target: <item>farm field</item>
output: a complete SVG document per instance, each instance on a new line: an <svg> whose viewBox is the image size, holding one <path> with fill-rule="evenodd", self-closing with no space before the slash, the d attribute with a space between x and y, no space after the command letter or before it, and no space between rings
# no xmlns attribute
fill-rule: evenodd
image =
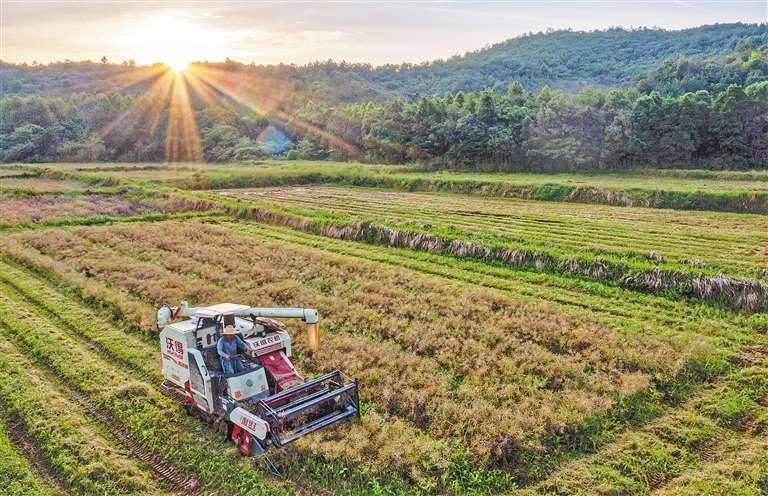
<svg viewBox="0 0 768 496"><path fill-rule="evenodd" d="M607 206L464 197L448 195L390 192L324 187L297 187L293 188L223 191L218 194L289 208L299 208L318 214L327 213L355 221L371 220L393 226L409 226L429 231L446 230L478 240L491 236L502 237L531 246L544 246L595 252L604 254L613 252L621 256L674 263L712 267L719 271L757 274L764 267L768 252L768 220L765 216L634 208L617 208Z"/></svg>
<svg viewBox="0 0 768 496"><path fill-rule="evenodd" d="M10 380L0 388L0 474L11 466L29 483L10 486L14 494L246 494L460 494L760 494L767 491L768 341L765 314L694 296L644 290L578 268L624 264L632 271L663 271L746 280L761 306L768 255L764 215L679 211L316 185L210 190L171 188L173 171L71 166L60 167L51 177L30 177L32 195L0 178L3 235L0 239L0 372ZM186 299L193 305L230 301L263 306L300 306L320 309L323 341L320 351L307 351L300 326L288 322L297 368L308 378L338 369L359 380L363 418L307 436L288 448L268 452L285 476L279 480L158 391L162 378L154 317L158 306ZM428 243L439 237L461 242L543 254L579 267L573 271L507 263L474 253L424 249L424 245L366 239L373 229L352 235L357 224L374 224ZM87 193L34 186L37 180L85 184L102 190ZM244 171L261 171L278 180L285 169L257 166ZM226 168L214 167L201 173L226 177Z"/></svg>
<svg viewBox="0 0 768 496"><path fill-rule="evenodd" d="M440 172L421 172L403 167L322 162L265 160L246 165L136 164L66 164L26 166L22 165L6 166L0 191L7 190L10 185L34 187L29 178L37 178L41 186L44 179L70 180L75 185L86 183L89 188L124 185L130 182L150 187L167 186L189 189L230 188L323 184L376 187L408 191L438 191L450 193L595 204L646 206L687 210L710 210L741 213L746 212L768 214L768 174L761 172L663 171L596 175L562 174L548 175L519 173L507 174ZM48 181L46 188L58 187ZM64 183L58 183L61 190Z"/></svg>

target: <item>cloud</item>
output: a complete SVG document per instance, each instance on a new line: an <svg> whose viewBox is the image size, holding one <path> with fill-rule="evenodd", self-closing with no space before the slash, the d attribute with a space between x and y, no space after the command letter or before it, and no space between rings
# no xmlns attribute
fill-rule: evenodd
<svg viewBox="0 0 768 496"><path fill-rule="evenodd" d="M177 9L170 9L165 13L170 16L186 18L193 19L213 19L220 18L223 16L211 14L206 12L200 13L190 13L185 10Z"/></svg>

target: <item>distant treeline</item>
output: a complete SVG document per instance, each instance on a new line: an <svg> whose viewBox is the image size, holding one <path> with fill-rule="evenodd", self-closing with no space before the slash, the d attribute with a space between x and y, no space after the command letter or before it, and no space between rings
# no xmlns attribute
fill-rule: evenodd
<svg viewBox="0 0 768 496"><path fill-rule="evenodd" d="M675 97L662 97L657 91L645 96L635 91L585 89L573 97L546 88L529 95L518 85L512 85L506 95L490 89L478 95L462 94L394 101L328 110L308 108L302 116L320 127L324 122L328 131L356 143L371 158L397 163L413 162L477 170L554 172L561 171L616 171L640 168L661 168L735 170L768 169L768 81L744 87L733 85L714 97L704 90ZM321 137L312 137L322 146Z"/></svg>
<svg viewBox="0 0 768 496"><path fill-rule="evenodd" d="M444 61L371 67L367 64L318 62L299 67L291 65L261 66L233 62L193 64L187 78L174 78L165 66L136 67L130 61L122 64L74 62L47 64L0 64L0 162L96 161L145 162L198 159L214 162L249 162L271 154L289 158L421 163L429 167L510 171L614 171L639 168L662 168L732 170L768 169L768 25L728 24L677 31L614 28L589 33L566 31L530 34ZM189 81L184 91L174 93L168 89L180 81ZM188 95L188 102L179 103L180 94Z"/></svg>
<svg viewBox="0 0 768 496"><path fill-rule="evenodd" d="M663 98L657 91L646 96L635 89L606 91L587 87L574 96L544 88L531 94L515 83L504 92L489 89L478 94L449 93L441 97L398 98L382 102L323 108L313 104L291 111L291 119L272 120L249 110L238 113L230 108L203 108L198 101L194 116L206 162L248 162L270 154L289 158L380 161L394 163L418 162L430 166L496 171L616 171L640 168L661 168L733 170L768 169L768 81L745 86L732 85L716 96L704 91ZM0 158L1 162L94 161L162 161L166 159L170 99L145 95L82 95L65 98L13 97L0 101Z"/></svg>

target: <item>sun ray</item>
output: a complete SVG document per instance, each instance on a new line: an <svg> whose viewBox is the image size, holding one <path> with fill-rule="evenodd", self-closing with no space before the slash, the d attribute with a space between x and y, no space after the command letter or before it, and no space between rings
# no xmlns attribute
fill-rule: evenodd
<svg viewBox="0 0 768 496"><path fill-rule="evenodd" d="M286 129L290 129L294 126L302 131L315 134L357 158L364 156L362 150L331 133L288 113L284 109L289 106L289 92L284 81L266 79L245 81L243 77L218 69L212 69L204 71L196 71L198 80L210 86L243 106L252 110L263 116L272 118Z"/></svg>
<svg viewBox="0 0 768 496"><path fill-rule="evenodd" d="M209 84L200 79L197 74L198 70L195 66L191 66L186 73L188 83L190 88L195 95L201 99L207 108L214 108L220 105L224 105L231 110L237 110L237 107L230 99L222 98L225 94L216 90Z"/></svg>
<svg viewBox="0 0 768 496"><path fill-rule="evenodd" d="M162 102L169 94L173 80L172 76L166 70L165 74L152 84L151 88L145 93L150 97L142 99L140 104L132 106L127 109L100 131L98 136L102 139L121 126L126 122L131 121L136 121L140 119L152 119L156 122L165 107Z"/></svg>
<svg viewBox="0 0 768 496"><path fill-rule="evenodd" d="M202 144L188 95L186 78L183 72L176 72L173 76L168 126L166 138L165 159L169 162L203 162Z"/></svg>
<svg viewBox="0 0 768 496"><path fill-rule="evenodd" d="M136 67L126 68L126 72L109 76L107 78L98 80L102 88L108 88L110 93L117 93L127 89L149 81L153 79L158 80L162 79L168 71L167 67L159 66L151 67Z"/></svg>

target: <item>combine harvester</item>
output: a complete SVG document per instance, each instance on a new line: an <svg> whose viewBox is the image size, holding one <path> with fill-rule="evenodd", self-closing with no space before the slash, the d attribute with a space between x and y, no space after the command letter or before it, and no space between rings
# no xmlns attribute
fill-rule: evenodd
<svg viewBox="0 0 768 496"><path fill-rule="evenodd" d="M189 308L185 300L177 307L164 306L159 309L157 322L160 335L164 381L161 388L167 395L179 401L191 414L207 423L218 432L232 439L243 455L262 455L270 445L282 447L305 435L332 425L342 420L360 416L357 382L338 371L305 382L297 372L292 362L291 340L282 323L272 318L300 318L307 324L309 350L318 349L320 340L317 310L298 308L256 308L230 303L224 303L206 307ZM233 374L223 372L217 349L218 340L227 326L233 326L252 351L232 358L239 361L244 371ZM178 317L191 317L187 320L170 323Z"/></svg>

